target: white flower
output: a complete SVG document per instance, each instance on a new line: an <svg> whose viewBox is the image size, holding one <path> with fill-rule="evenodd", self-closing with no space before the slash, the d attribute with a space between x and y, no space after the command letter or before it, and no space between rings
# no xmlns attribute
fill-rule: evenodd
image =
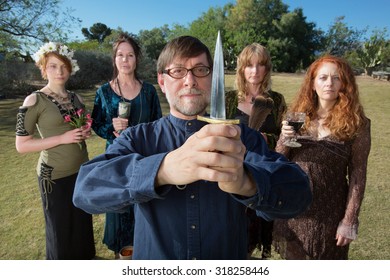
<svg viewBox="0 0 390 280"><path fill-rule="evenodd" d="M41 50L40 48L40 50L36 52L33 56L34 61L38 62L40 58L43 54L43 52Z"/></svg>
<svg viewBox="0 0 390 280"><path fill-rule="evenodd" d="M68 49L68 56L72 58L73 58L74 52L74 51Z"/></svg>
<svg viewBox="0 0 390 280"><path fill-rule="evenodd" d="M70 50L67 45L58 44L53 42L49 42L45 44L33 55L34 62L38 62L45 54L52 52L56 52L61 55L67 58L70 62L72 66L72 71L71 75L73 75L80 69L77 63L77 60L73 59L74 51Z"/></svg>
<svg viewBox="0 0 390 280"><path fill-rule="evenodd" d="M80 69L77 63L77 60L73 59L71 61L72 68L72 72L71 75L73 75Z"/></svg>
<svg viewBox="0 0 390 280"><path fill-rule="evenodd" d="M59 53L64 56L66 56L68 53L68 47L64 45L61 45L59 48Z"/></svg>
<svg viewBox="0 0 390 280"><path fill-rule="evenodd" d="M52 52L57 51L57 46L54 42L50 42L46 44L43 47L44 52Z"/></svg>

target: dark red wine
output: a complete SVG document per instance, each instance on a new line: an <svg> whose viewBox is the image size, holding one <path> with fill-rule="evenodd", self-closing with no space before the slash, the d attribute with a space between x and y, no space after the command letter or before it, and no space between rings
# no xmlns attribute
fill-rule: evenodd
<svg viewBox="0 0 390 280"><path fill-rule="evenodd" d="M301 127L303 126L304 122L294 121L289 121L288 124L294 128L295 132L298 132Z"/></svg>

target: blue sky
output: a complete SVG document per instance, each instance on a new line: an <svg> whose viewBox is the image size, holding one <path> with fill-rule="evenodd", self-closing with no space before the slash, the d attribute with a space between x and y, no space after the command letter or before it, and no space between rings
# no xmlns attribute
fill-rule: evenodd
<svg viewBox="0 0 390 280"><path fill-rule="evenodd" d="M228 3L234 3L237 1L229 0L200 0L198 1L190 0L117 0L63 0L62 7L69 7L74 9L73 15L83 20L79 28L75 28L72 39L77 39L84 40L84 36L80 33L82 27L90 28L94 23L101 22L113 29L120 27L126 31L136 34L141 30L149 30L156 27L160 27L167 23L170 26L175 23L186 25L199 17L211 7L222 7ZM390 0L283 0L283 2L289 6L290 11L298 7L303 8L303 13L306 17L308 22L315 22L317 26L326 32L337 16L345 16L345 22L348 26L361 30L366 27L370 28L369 30L382 28L386 27L390 34Z"/></svg>

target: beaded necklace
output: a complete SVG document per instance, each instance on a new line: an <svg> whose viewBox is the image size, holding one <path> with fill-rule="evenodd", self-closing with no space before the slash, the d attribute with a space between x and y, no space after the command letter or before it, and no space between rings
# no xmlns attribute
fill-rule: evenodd
<svg viewBox="0 0 390 280"><path fill-rule="evenodd" d="M46 86L47 88L50 92L50 96L54 98L58 101L59 101L64 104L68 103L70 102L69 97L69 93L67 90L66 93L67 93L65 97L64 97L59 94L55 92L48 86Z"/></svg>

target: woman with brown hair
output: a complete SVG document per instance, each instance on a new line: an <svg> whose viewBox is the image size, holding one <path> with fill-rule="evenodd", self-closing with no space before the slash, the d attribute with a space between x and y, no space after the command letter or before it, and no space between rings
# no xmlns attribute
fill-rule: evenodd
<svg viewBox="0 0 390 280"><path fill-rule="evenodd" d="M285 259L348 259L349 244L357 237L358 223L358 217L364 194L366 182L367 164L371 144L370 129L370 121L365 115L359 99L359 91L352 68L344 59L329 55L325 55L313 62L307 72L300 90L294 102L289 106L289 111L306 113L306 120L298 138L302 148L291 148L283 145L285 140L295 135L293 128L289 126L287 121L283 121L282 132L275 150L285 155L290 160L300 165L307 173L311 180L313 195L313 202L305 212L293 219L276 221L274 234L276 248Z"/></svg>
<svg viewBox="0 0 390 280"><path fill-rule="evenodd" d="M93 121L92 128L96 134L106 140L106 148L113 143L114 139L124 130L128 127L134 126L140 123L149 122L156 120L162 116L160 104L156 89L153 85L140 79L138 75L137 70L141 57L141 48L138 43L133 37L126 33L121 33L113 45L113 76L111 81L104 83L96 92L92 115ZM122 213L106 213L106 218L103 242L108 248L114 252L115 258L119 258L119 253L122 247L133 245L134 219L133 206L130 206L128 210ZM119 111L122 107L127 114L123 114Z"/></svg>

